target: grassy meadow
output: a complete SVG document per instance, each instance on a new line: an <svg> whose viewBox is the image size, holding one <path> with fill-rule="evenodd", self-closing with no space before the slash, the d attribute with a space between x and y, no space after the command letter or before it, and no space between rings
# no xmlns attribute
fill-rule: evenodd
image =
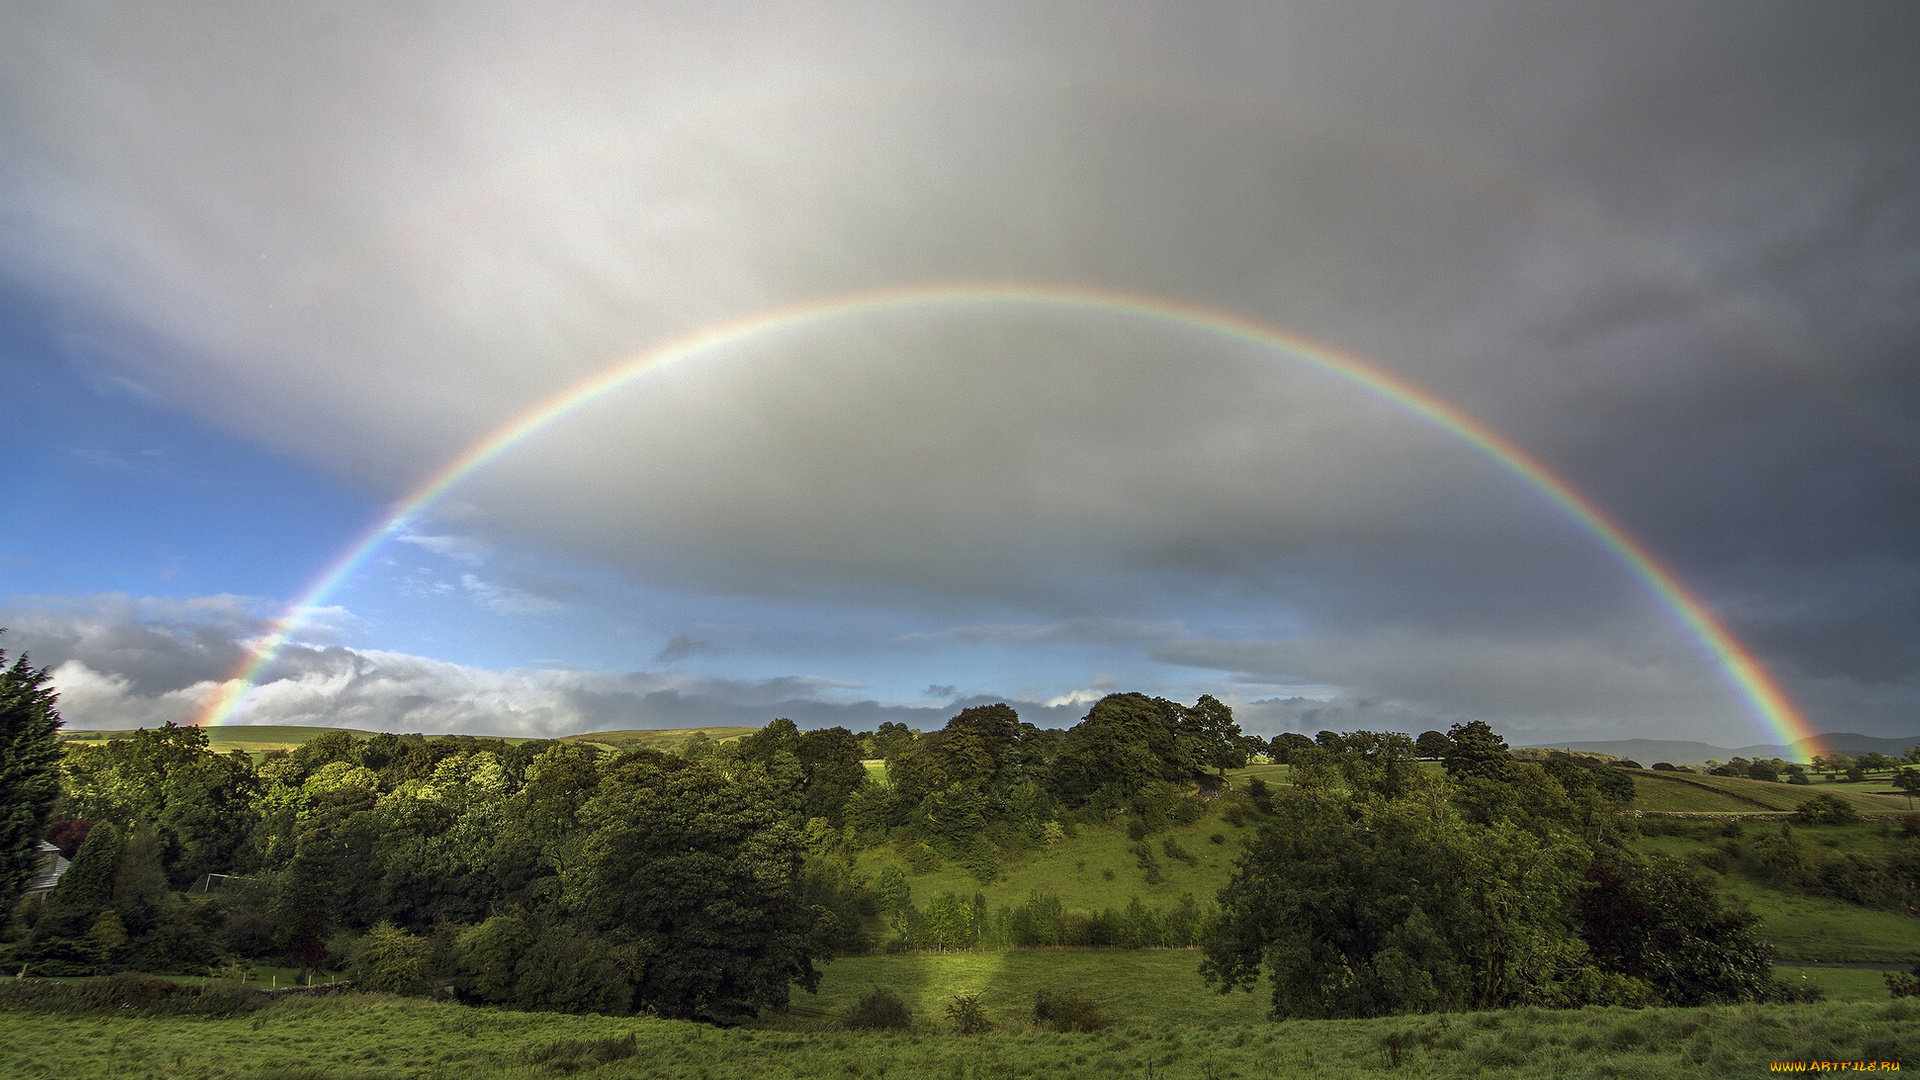
<svg viewBox="0 0 1920 1080"><path fill-rule="evenodd" d="M0 1027L0 1075L67 1080L169 1078L329 1080L534 1078L558 1075L643 1078L928 1077L959 1080L1029 1077L1261 1078L1306 1075L1333 1077L1717 1077L1765 1075L1772 1061L1920 1061L1920 1000L1636 1010L1514 1011L1342 1021L1122 1023L1084 1035L1044 1031L1017 1019L1001 1019L988 1033L959 1037L941 1019L922 1019L908 1032L804 1034L760 1028L719 1029L678 1021L510 1012L372 995L277 1001L255 1012L223 1018L46 1013L12 1009Z"/></svg>
<svg viewBox="0 0 1920 1080"><path fill-rule="evenodd" d="M1907 799L1883 782L1839 783L1818 780L1807 786L1760 780L1647 770L1632 770L1636 787L1635 810L1671 813L1745 813L1790 812L1815 794L1831 794L1866 814L1898 814L1907 812Z"/></svg>
<svg viewBox="0 0 1920 1080"><path fill-rule="evenodd" d="M376 733L357 729L292 726L237 726L205 727L210 749L222 753L237 749L257 755L272 750L290 750L328 731L345 730L358 739L364 739ZM133 737L135 730L78 730L68 729L60 733L62 743L100 743Z"/></svg>
<svg viewBox="0 0 1920 1080"><path fill-rule="evenodd" d="M47 1011L0 990L0 1076L265 1078L532 1077L570 1074L603 1077L1145 1077L1246 1078L1290 1076L1705 1077L1761 1075L1774 1060L1920 1060L1920 999L1889 1001L1882 971L1806 965L1821 962L1920 962L1920 919L1770 886L1736 869L1721 876L1721 888L1750 905L1779 953L1778 978L1824 991L1821 1003L1676 1009L1533 1010L1344 1021L1267 1021L1268 988L1220 996L1199 979L1197 949L1049 949L852 956L827 963L817 995L795 992L791 1008L732 1030L664 1020L516 1012L370 994L282 999L227 1018ZM860 853L852 870L872 880L891 863L905 870L915 905L949 892L1012 907L1036 892L1057 895L1069 910L1119 909L1133 898L1167 911L1188 893L1205 906L1227 882L1253 825L1215 801L1194 822L1147 836L1155 882L1123 824L1079 825L1066 839L1003 861L996 879L984 885L956 861L914 873L903 852L887 845ZM1832 793L1868 814L1902 814L1905 804L1862 785L1819 782L1810 786L1639 770L1635 809L1658 813L1741 815L1790 811L1815 793ZM1705 860L1781 826L1734 817L1650 826L1638 849ZM1849 826L1794 826L1796 836L1819 850L1885 859L1909 841L1896 824L1872 820ZM1034 996L1043 991L1081 993L1097 1002L1109 1025L1093 1033L1059 1034L1033 1024ZM842 1022L857 999L877 987L899 994L913 1014L912 1030L894 1033L848 1032ZM596 732L569 738L613 749L677 750L698 732L716 741L738 738L752 728ZM296 746L320 728L225 728L209 731L215 749L259 752ZM955 1035L946 1008L961 995L978 995L992 1029L978 1036ZM1252 777L1287 784L1287 766L1257 765L1231 774L1238 788ZM293 970L259 967L252 986L289 986ZM884 762L864 763L882 781Z"/></svg>

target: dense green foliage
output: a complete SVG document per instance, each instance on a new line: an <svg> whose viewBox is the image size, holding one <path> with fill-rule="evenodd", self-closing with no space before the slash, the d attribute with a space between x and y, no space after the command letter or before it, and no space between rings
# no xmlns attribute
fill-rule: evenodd
<svg viewBox="0 0 1920 1080"><path fill-rule="evenodd" d="M61 725L48 670L32 668L24 654L8 667L4 650L0 650L0 911L10 911L38 868L38 848L59 792L57 733Z"/></svg>
<svg viewBox="0 0 1920 1080"><path fill-rule="evenodd" d="M1404 736L1360 732L1294 752L1295 784L1271 798L1271 812L1221 897L1222 918L1208 931L1203 973L1224 991L1270 977L1275 1017L1338 1017L1505 1007L1753 1000L1771 994L1771 953L1748 914L1726 906L1700 872L1671 860L1640 860L1624 843L1632 834L1619 812L1633 791L1613 767L1564 758L1541 764L1514 762L1485 725L1466 725L1449 732L1445 776L1416 767L1417 743Z"/></svg>
<svg viewBox="0 0 1920 1080"><path fill-rule="evenodd" d="M1360 731L1254 740L1241 735L1226 705L1111 694L1068 732L1035 729L1004 704L964 709L935 732L804 730L784 719L730 741L686 737L673 753L568 742L326 733L285 753L215 754L202 731L169 727L65 750L60 835L84 840L57 891L17 911L8 957L40 975L205 970L235 961L343 971L364 988L521 1009L684 1018L731 1024L801 1008L791 989L815 990L826 959L888 950L983 954L1019 948L1206 949L1207 970L1224 989L1272 978L1274 1011L1285 1016L1352 1016L1514 1006L1748 1000L1775 994L1753 917L1726 905L1707 865L1634 849L1634 774L1596 759L1557 755L1519 762L1484 723L1422 737ZM1853 853L1823 854L1789 832L1748 842L1739 867L1805 892ZM1253 751L1290 763L1244 771ZM943 1016L944 1000L915 1002L916 1016Z"/></svg>

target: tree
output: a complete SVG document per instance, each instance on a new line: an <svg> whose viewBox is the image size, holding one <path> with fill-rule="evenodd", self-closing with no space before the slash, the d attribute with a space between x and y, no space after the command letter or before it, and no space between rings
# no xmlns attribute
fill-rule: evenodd
<svg viewBox="0 0 1920 1080"><path fill-rule="evenodd" d="M1049 773L1050 789L1070 805L1084 804L1098 794L1116 804L1124 801L1155 781L1187 783L1194 773L1193 761L1182 752L1176 733L1159 703L1139 693L1111 694L1094 704L1084 719L1068 731Z"/></svg>
<svg viewBox="0 0 1920 1080"><path fill-rule="evenodd" d="M1683 1006L1764 999L1772 984L1772 948L1760 934L1758 918L1743 908L1730 906L1721 898L1710 876L1672 856L1654 855L1643 862L1622 858L1620 866L1596 862L1581 895L1582 933L1593 956L1606 970L1645 981L1668 1003Z"/></svg>
<svg viewBox="0 0 1920 1080"><path fill-rule="evenodd" d="M1203 695L1193 705L1181 711L1181 727L1199 746L1198 758L1201 764L1215 768L1223 780L1227 769L1245 767L1248 759L1248 749L1240 728L1235 721L1231 707L1208 695Z"/></svg>
<svg viewBox="0 0 1920 1080"><path fill-rule="evenodd" d="M1294 788L1274 797L1274 820L1263 825L1220 897L1221 917L1208 933L1201 975L1224 992L1270 976L1275 1018L1349 1017L1629 997L1624 986L1610 986L1586 965L1570 917L1588 851L1577 839L1548 827L1543 835L1509 820L1471 823L1449 802L1449 782L1416 774L1401 797Z"/></svg>
<svg viewBox="0 0 1920 1080"><path fill-rule="evenodd" d="M4 651L0 649L0 912L10 912L38 867L38 847L59 794L57 731L63 725L55 706L57 698L47 669L33 669L24 653L8 668Z"/></svg>
<svg viewBox="0 0 1920 1080"><path fill-rule="evenodd" d="M1421 759L1436 760L1443 759L1453 744L1444 733L1434 730L1429 730L1420 734L1417 738L1415 744L1418 755Z"/></svg>
<svg viewBox="0 0 1920 1080"><path fill-rule="evenodd" d="M1269 752L1272 761L1277 764L1291 764L1293 752L1304 749L1310 750L1315 748L1315 743L1311 738L1296 732L1285 732L1274 736L1269 742Z"/></svg>
<svg viewBox="0 0 1920 1080"><path fill-rule="evenodd" d="M1511 772L1511 756L1505 740L1483 721L1476 720L1465 724L1452 725L1447 735L1451 747L1441 755L1447 775L1456 779L1467 775L1492 780L1504 780Z"/></svg>
<svg viewBox="0 0 1920 1080"><path fill-rule="evenodd" d="M766 796L766 779L732 780L716 768L644 750L624 754L604 770L598 791L581 810L582 826L590 830L579 863L563 875L565 906L634 955L634 1005L671 1017L733 1022L768 1008L785 1008L794 983L812 992L820 979L813 959L826 951L815 941L821 914L800 903L799 884L805 853L801 839Z"/></svg>
<svg viewBox="0 0 1920 1080"><path fill-rule="evenodd" d="M824 817L837 827L842 823L844 807L848 798L868 777L861 757L862 749L858 739L843 726L805 732L795 745L795 754L801 765L805 779L802 813L805 817Z"/></svg>
<svg viewBox="0 0 1920 1080"><path fill-rule="evenodd" d="M1909 801L1909 809L1912 809L1912 800L1915 795L1920 793L1920 769L1910 768L1903 768L1897 772L1893 780L1894 785L1907 794Z"/></svg>

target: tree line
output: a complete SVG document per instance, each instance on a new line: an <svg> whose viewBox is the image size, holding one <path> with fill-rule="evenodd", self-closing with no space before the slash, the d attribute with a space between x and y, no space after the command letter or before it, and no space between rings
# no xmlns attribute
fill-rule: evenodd
<svg viewBox="0 0 1920 1080"><path fill-rule="evenodd" d="M1630 774L1584 758L1519 763L1483 722L1420 736L1370 732L1250 739L1214 698L1189 705L1130 692L1101 698L1070 730L1037 729L1004 704L963 709L937 731L801 729L786 719L732 742L692 741L678 753L608 751L580 742L326 733L289 752L214 754L201 730L170 726L48 752L58 720L44 674L15 664L22 739L3 767L50 781L7 789L17 835L58 837L74 860L53 893L17 906L7 957L39 974L203 970L227 961L282 959L307 969L347 966L365 987L521 1007L738 1021L814 988L826 958L880 947L878 929L891 924L893 948L1201 945L1204 973L1224 991L1271 978L1276 1016L1313 1016L1541 1004L1749 999L1772 993L1768 952L1751 917L1725 906L1696 867L1631 853ZM990 912L979 895L940 894L915 905L898 867L870 879L858 872L858 853L886 844L914 871L953 861L988 883L1013 859L1084 829L1124 826L1149 883L1165 859L1192 859L1165 830L1194 820L1210 798L1228 819L1257 828L1220 897L1074 913L1043 893ZM1224 777L1255 753L1291 764L1292 785L1230 788ZM862 764L869 753L885 760L884 783Z"/></svg>

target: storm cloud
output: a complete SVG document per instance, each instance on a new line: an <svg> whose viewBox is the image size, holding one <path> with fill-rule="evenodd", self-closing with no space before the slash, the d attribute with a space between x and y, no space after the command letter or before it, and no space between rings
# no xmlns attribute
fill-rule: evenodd
<svg viewBox="0 0 1920 1080"><path fill-rule="evenodd" d="M1909 735L1920 690L1920 330L1920 21L1909 4L1326 5L429 6L19 8L0 47L0 278L78 342L72 362L384 499L397 499L489 431L592 374L697 329L824 296L946 282L1024 282L1127 290L1244 315L1334 344L1450 401L1556 469L1674 570L1801 699L1818 729ZM404 541L451 564L438 581L501 619L569 619L583 591L500 576L481 564L495 550L553 552L646 587L787 612L755 637L813 641L752 659L737 642L665 627L635 659L703 668L665 677L482 669L382 647L378 625L317 649L285 683L273 716L434 729L499 701L497 731L643 722L642 701L715 701L714 710L855 706L868 668L895 665L901 685L1064 703L1116 670L1155 693L1227 695L1274 723L1309 723L1294 697L1355 717L1484 717L1543 739L1675 732L1732 745L1756 741L1749 711L1657 597L1549 500L1462 440L1353 382L1248 343L1124 314L1004 304L896 309L775 330L655 371L535 434L479 472ZM132 607L55 628L15 601L14 628L48 659L92 672L91 700L147 700L231 671L246 620L159 625ZM938 647L1067 656L1048 685L888 659Z"/></svg>

